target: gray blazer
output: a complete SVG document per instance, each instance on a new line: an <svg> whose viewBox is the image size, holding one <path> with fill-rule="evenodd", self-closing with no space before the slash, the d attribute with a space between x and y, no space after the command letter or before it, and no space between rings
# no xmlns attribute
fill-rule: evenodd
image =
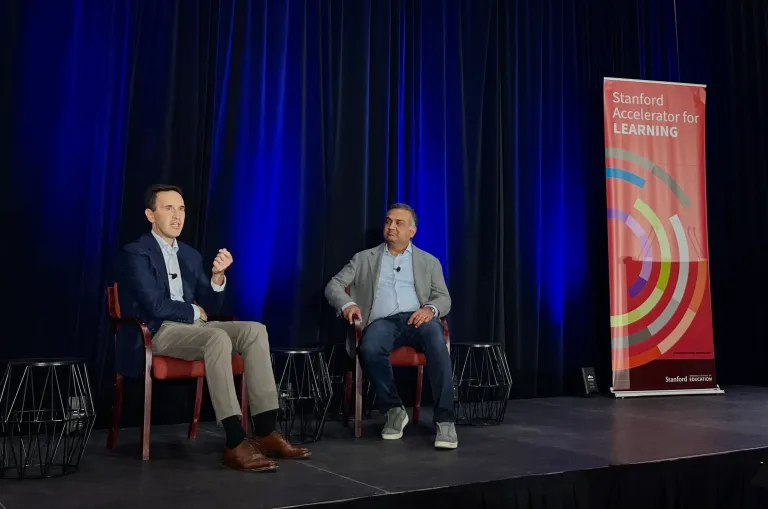
<svg viewBox="0 0 768 509"><path fill-rule="evenodd" d="M381 261L386 245L383 243L377 247L357 253L325 286L325 295L329 303L340 313L342 307L351 302L356 303L361 310L364 326L368 325L378 283ZM442 267L438 259L413 245L412 256L415 290L421 306L429 304L437 308L440 317L444 317L450 312L451 300L444 278ZM349 296L345 290L349 287L350 291Z"/></svg>

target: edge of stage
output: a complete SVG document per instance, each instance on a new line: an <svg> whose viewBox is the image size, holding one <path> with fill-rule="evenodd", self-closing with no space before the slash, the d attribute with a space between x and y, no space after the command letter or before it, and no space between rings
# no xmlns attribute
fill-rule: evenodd
<svg viewBox="0 0 768 509"><path fill-rule="evenodd" d="M138 457L139 429L124 429L118 449L112 453L105 448L106 432L94 431L78 472L63 478L40 480L0 479L0 501L6 509L128 507L240 508L312 506L397 508L419 506L475 508L599 508L630 507L655 508L764 507L768 492L751 484L768 452L768 388L729 387L724 395L665 397L617 400L609 397L510 400L503 425L482 427L458 427L460 446L456 451L434 451L431 425L408 425L403 441L384 442L377 436L383 418L377 415L364 422L364 437L356 441L338 422L328 421L322 441L312 446L314 457L307 461L282 461L278 473L258 474L231 471L219 465L224 432L211 423L202 424L196 441L186 441L186 425L152 427L151 460L143 463ZM422 420L429 422L428 410Z"/></svg>

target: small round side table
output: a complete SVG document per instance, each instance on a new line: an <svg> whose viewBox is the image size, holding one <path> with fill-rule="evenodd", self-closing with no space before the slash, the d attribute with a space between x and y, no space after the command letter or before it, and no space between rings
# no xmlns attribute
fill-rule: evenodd
<svg viewBox="0 0 768 509"><path fill-rule="evenodd" d="M489 425L503 422L512 385L511 373L501 344L495 343L451 343L451 351L454 386L454 405L457 424L468 425Z"/></svg>
<svg viewBox="0 0 768 509"><path fill-rule="evenodd" d="M31 359L8 361L0 383L0 478L46 478L63 476L77 471L95 421L95 409L86 363L79 359Z"/></svg>
<svg viewBox="0 0 768 509"><path fill-rule="evenodd" d="M288 440L297 443L317 442L321 438L333 394L332 382L322 348L300 348L286 349L272 348L272 362L277 387L279 407L278 414L278 428Z"/></svg>

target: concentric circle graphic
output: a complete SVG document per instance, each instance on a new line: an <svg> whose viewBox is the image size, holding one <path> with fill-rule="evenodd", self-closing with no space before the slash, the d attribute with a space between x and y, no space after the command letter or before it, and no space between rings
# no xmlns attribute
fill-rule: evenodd
<svg viewBox="0 0 768 509"><path fill-rule="evenodd" d="M671 349L682 337L693 321L704 297L707 278L706 260L692 260L685 228L678 214L661 218L642 198L637 197L631 210L608 208L606 218L620 223L631 231L641 247L639 273L634 281L627 281L626 300L628 307L625 312L611 315L614 369L621 370L641 366L659 358ZM606 161L606 179L617 179L642 191L647 191L645 176L626 169L636 167L646 170L669 190L671 200L676 200L683 209L691 207L691 201L679 184L657 164L635 153L620 148L607 148L605 153ZM675 237L669 239L666 223ZM611 165L610 161L624 163ZM611 166L626 166L619 169ZM673 259L673 246L676 254Z"/></svg>

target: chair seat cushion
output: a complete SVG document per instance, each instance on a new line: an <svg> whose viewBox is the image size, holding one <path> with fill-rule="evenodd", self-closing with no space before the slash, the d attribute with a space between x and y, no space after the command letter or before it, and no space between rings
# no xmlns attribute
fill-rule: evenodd
<svg viewBox="0 0 768 509"><path fill-rule="evenodd" d="M152 373L154 378L159 379L172 379L199 378L205 376L205 366L203 360L188 361L171 357L157 355L153 356ZM232 358L232 366L234 375L238 375L244 373L244 361L241 355L235 354Z"/></svg>
<svg viewBox="0 0 768 509"><path fill-rule="evenodd" d="M427 364L425 354L417 352L413 347L404 346L393 350L390 355L390 365L399 367L418 366Z"/></svg>

